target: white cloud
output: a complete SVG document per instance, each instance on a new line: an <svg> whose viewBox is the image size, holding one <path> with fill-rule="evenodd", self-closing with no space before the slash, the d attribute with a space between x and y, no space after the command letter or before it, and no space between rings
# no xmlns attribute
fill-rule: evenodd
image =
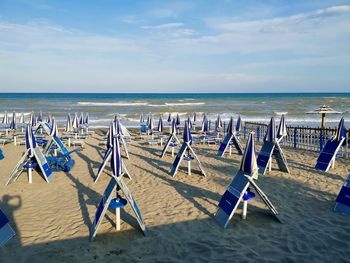
<svg viewBox="0 0 350 263"><path fill-rule="evenodd" d="M323 19L333 16L350 13L350 5L345 5L343 6L335 6L306 13L295 14L295 15L284 17L280 17L268 19L257 20L237 22L227 22L209 23L209 27L210 26L216 29L227 31L240 32L266 32L264 33L273 32L280 32L278 33L288 32L295 26L300 29L300 25L307 23L313 23L318 22Z"/></svg>
<svg viewBox="0 0 350 263"><path fill-rule="evenodd" d="M0 48L11 47L36 50L53 50L80 51L109 52L118 52L135 51L137 48L132 39L128 39L109 36L89 34L75 30L69 30L60 26L43 23L17 24L9 23L0 23Z"/></svg>
<svg viewBox="0 0 350 263"><path fill-rule="evenodd" d="M170 29L182 27L184 24L180 22L175 22L177 23L169 23L157 25L149 26L142 26L143 29L161 29L159 30L166 29Z"/></svg>

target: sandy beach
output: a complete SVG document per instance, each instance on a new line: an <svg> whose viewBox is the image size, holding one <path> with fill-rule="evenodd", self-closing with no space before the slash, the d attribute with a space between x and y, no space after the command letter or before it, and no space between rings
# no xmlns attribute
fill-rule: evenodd
<svg viewBox="0 0 350 263"><path fill-rule="evenodd" d="M124 179L138 204L147 228L146 236L138 229L134 215L128 205L121 215L122 219L121 231L115 232L115 215L113 211L109 211L101 226L94 242L89 242L89 229L102 194L109 181L110 168L104 173L96 184L92 181L104 154L104 148L98 144L103 140L103 131L97 130L93 137L87 138L84 150L74 155L76 165L70 173L55 172L53 182L48 184L35 171L32 184L28 184L27 174L23 173L16 182L6 187L4 186L11 171L23 153L25 146L4 145L3 150L6 157L0 163L1 168L0 177L1 201L0 206L8 216L17 235L0 250L0 262L92 262L114 260L121 262L249 262L261 261L266 262L306 261L310 262L331 261L337 262L349 260L350 221L348 217L332 211L335 203L335 199L348 172L348 160L339 158L336 163L336 168L327 173L321 173L313 168L317 156L315 152L284 148L291 170L290 174L282 173L274 169L265 176L259 176L258 185L262 188L279 211L283 224L276 221L259 198L254 199L249 203L247 220L241 220L241 206L226 230L221 228L213 218L220 198L239 166L241 156L234 153L221 158L216 156L218 145L207 145L195 144L194 148L203 164L207 177L200 176L195 166L191 176L187 175L185 165L181 166L177 175L173 179L169 174L173 159L169 153L163 159L159 158L161 146L152 146L136 137L129 146L130 159L125 161L133 180Z"/></svg>

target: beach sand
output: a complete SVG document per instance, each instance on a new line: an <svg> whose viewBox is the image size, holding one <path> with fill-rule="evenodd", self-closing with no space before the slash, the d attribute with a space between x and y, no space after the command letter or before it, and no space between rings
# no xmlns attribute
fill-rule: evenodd
<svg viewBox="0 0 350 263"><path fill-rule="evenodd" d="M279 172L274 162L272 171L265 176L259 176L258 184L268 196L279 212L284 224L275 221L259 197L249 202L247 220L241 220L241 205L226 229L221 228L213 217L217 209L217 205L228 184L239 167L241 156L236 154L226 155L222 158L216 156L218 145L193 145L206 171L207 177L200 176L195 165L191 176L187 175L185 166L181 166L177 175L173 179L169 174L174 157L168 154L162 159L158 158L162 147L149 145L139 139L133 140L129 146L130 160L124 160L133 179L124 179L138 205L147 228L147 236L143 235L138 226L129 205L121 214L122 218L121 231L115 231L113 211L109 211L100 228L94 242L89 242L89 229L104 190L110 179L110 170L104 173L96 184L92 182L104 153L103 147L97 144L102 140L102 131L98 130L93 137L87 138L84 150L73 155L76 165L70 173L59 172L53 173L53 182L48 184L35 172L33 176L33 183L29 185L26 173L22 174L17 181L9 186L4 186L12 170L24 151L24 146L15 146L8 144L3 147L5 159L0 162L0 183L1 199L0 206L9 217L11 225L15 228L17 235L0 250L0 262L92 262L118 260L115 262L257 262L284 262L288 261L329 262L349 261L350 241L350 217L333 212L336 197L348 173L349 161L345 159L337 159L336 168L325 174L313 169L318 153L288 148L284 148L291 170L290 174Z"/></svg>

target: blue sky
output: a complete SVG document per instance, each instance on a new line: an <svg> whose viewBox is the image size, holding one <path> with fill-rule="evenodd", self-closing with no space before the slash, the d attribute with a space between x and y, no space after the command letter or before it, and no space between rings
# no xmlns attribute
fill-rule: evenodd
<svg viewBox="0 0 350 263"><path fill-rule="evenodd" d="M227 1L131 1L88 1L0 0L0 91L5 92L21 91L36 92L339 92L350 92L350 1L325 0L263 1L244 0Z"/></svg>

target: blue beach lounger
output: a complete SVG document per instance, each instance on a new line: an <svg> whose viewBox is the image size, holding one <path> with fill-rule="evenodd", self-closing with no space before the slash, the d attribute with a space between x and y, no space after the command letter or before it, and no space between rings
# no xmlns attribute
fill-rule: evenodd
<svg viewBox="0 0 350 263"><path fill-rule="evenodd" d="M233 120L232 116L228 125L227 134L221 144L216 155L222 157L229 146L234 146L236 149L239 155L242 155L243 153L243 148L236 134L233 121Z"/></svg>
<svg viewBox="0 0 350 263"><path fill-rule="evenodd" d="M112 151L111 161L112 177L107 187L104 192L103 196L96 211L94 220L90 228L90 241L93 241L97 233L99 227L108 209L108 208L115 209L116 213L116 229L119 230L120 226L120 209L124 207L128 203L130 204L133 211L136 217L136 219L141 229L144 234L146 233L146 228L139 209L131 193L127 187L123 180L123 164L122 159L120 153L120 149L119 140L115 138L111 147ZM126 199L120 198L119 192L122 192L125 198Z"/></svg>
<svg viewBox="0 0 350 263"><path fill-rule="evenodd" d="M286 158L281 148L279 143L283 137L276 138L276 128L274 118L272 117L266 133L263 145L258 155L257 162L259 169L259 173L263 175L265 174L269 166L271 165L272 157L274 157L276 161L280 171L289 173L289 170Z"/></svg>
<svg viewBox="0 0 350 263"><path fill-rule="evenodd" d="M336 200L336 204L334 209L335 211L343 213L350 216L350 172L344 183L338 195Z"/></svg>
<svg viewBox="0 0 350 263"><path fill-rule="evenodd" d="M317 159L317 162L315 168L326 172L330 169L331 166L334 167L336 155L343 144L346 138L346 130L344 122L344 119L342 118L339 123L336 135L331 139L327 141L320 154Z"/></svg>
<svg viewBox="0 0 350 263"><path fill-rule="evenodd" d="M24 169L28 169L31 178L31 169L39 168L43 175L45 179L48 183L52 180L52 172L46 158L38 146L30 125L28 125L26 132L26 152L22 157L13 170L6 184L7 185L17 180L17 179L23 171Z"/></svg>
<svg viewBox="0 0 350 263"><path fill-rule="evenodd" d="M215 214L215 218L218 223L225 228L226 228L230 220L233 216L241 201L244 205L243 210L243 218L245 218L246 211L247 207L247 201L252 198L254 198L254 194L250 191L249 187L252 186L263 201L267 206L271 212L276 218L280 223L281 221L278 217L278 213L277 211L264 193L257 185L253 179L257 179L258 173L258 169L256 161L255 153L255 149L253 133L250 133L248 140L247 145L241 164L240 169L232 180L227 189L221 198L218 207L217 213Z"/></svg>
<svg viewBox="0 0 350 263"><path fill-rule="evenodd" d="M11 226L10 226L8 218L6 216L0 208L0 247L4 246L15 234L15 232Z"/></svg>
<svg viewBox="0 0 350 263"><path fill-rule="evenodd" d="M180 144L180 142L176 135L176 122L174 118L172 121L171 127L171 131L169 135L169 137L161 153L160 157L163 158L169 147L174 147L177 145L175 144Z"/></svg>
<svg viewBox="0 0 350 263"><path fill-rule="evenodd" d="M202 167L201 163L198 158L191 146L192 140L192 136L187 121L185 121L184 134L184 141L174 161L170 174L174 177L176 174L181 162L184 158L188 161L188 166L192 160L196 160L202 175L206 176L205 172ZM189 174L190 172L190 165L189 167ZM190 155L192 154L193 156Z"/></svg>

